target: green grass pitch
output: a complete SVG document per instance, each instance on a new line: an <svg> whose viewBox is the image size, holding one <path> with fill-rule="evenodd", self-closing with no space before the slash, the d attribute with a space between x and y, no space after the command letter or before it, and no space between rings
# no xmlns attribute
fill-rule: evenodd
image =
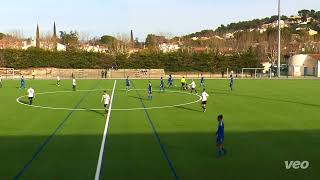
<svg viewBox="0 0 320 180"><path fill-rule="evenodd" d="M235 80L235 91L230 92L227 80L206 80L206 87L209 97L206 114L202 112L198 96L179 92L180 88L166 89L165 93L154 92L152 101L147 101L147 80L132 80L134 85L131 92L125 93L125 80L117 80L105 148L101 169L100 179L113 180L147 179L158 180L176 179L187 180L217 179L221 180L246 179L263 180L278 179L283 180L290 179L320 179L320 82L316 80ZM60 87L55 86L56 81L44 80L27 80L27 87L33 86L37 94L33 105L44 107L61 108L66 109L46 109L26 106L15 102L18 97L26 95L26 90L19 90L19 81L4 81L0 93L0 179L45 179L49 180L94 179L106 120L100 101L103 89L107 90L111 96L114 80L78 80L78 91L71 92L71 80L63 80ZM215 135L217 124L216 116L221 113L224 115L225 131L225 146L229 153L220 159L216 159ZM310 161L309 169L286 169L284 161L295 161ZM154 90L158 90L160 80L152 80ZM143 109L164 106L170 107L155 109ZM41 92L57 92L44 94ZM25 97L19 100L25 102ZM122 111L134 108L136 110ZM179 86L178 80L174 83ZM83 109L82 111L71 109ZM181 104L187 105L175 106Z"/></svg>

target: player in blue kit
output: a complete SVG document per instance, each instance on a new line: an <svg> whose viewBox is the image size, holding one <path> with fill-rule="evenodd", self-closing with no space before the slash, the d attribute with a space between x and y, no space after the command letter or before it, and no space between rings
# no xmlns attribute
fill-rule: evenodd
<svg viewBox="0 0 320 180"><path fill-rule="evenodd" d="M129 76L127 76L126 81L126 88L127 92L130 91L131 87L131 83L129 79Z"/></svg>
<svg viewBox="0 0 320 180"><path fill-rule="evenodd" d="M148 89L148 99L151 100L152 100L153 96L152 98L152 85L150 81L149 80Z"/></svg>
<svg viewBox="0 0 320 180"><path fill-rule="evenodd" d="M26 89L26 83L23 75L21 78L20 85L20 89Z"/></svg>
<svg viewBox="0 0 320 180"><path fill-rule="evenodd" d="M200 87L204 87L205 86L204 82L204 78L203 74L201 74L200 83Z"/></svg>
<svg viewBox="0 0 320 180"><path fill-rule="evenodd" d="M234 85L234 80L233 75L230 75L230 87L231 91L233 91Z"/></svg>
<svg viewBox="0 0 320 180"><path fill-rule="evenodd" d="M160 92L164 92L165 90L165 83L163 77L161 77L160 82Z"/></svg>
<svg viewBox="0 0 320 180"><path fill-rule="evenodd" d="M172 88L173 86L173 79L172 75L169 75L168 84L169 84L169 88Z"/></svg>
<svg viewBox="0 0 320 180"><path fill-rule="evenodd" d="M221 114L222 115L218 115L218 129L216 133L216 140L217 152L216 157L219 158L223 155L226 155L227 154L227 150L224 147L224 128L223 115Z"/></svg>

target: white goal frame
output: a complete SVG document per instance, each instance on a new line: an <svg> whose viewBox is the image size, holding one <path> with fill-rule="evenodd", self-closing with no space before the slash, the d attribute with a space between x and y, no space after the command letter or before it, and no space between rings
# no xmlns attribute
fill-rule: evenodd
<svg viewBox="0 0 320 180"><path fill-rule="evenodd" d="M0 75L2 79L15 79L15 69L13 68L0 68Z"/></svg>
<svg viewBox="0 0 320 180"><path fill-rule="evenodd" d="M255 71L254 75L254 79L257 79L257 70L267 70L264 68L242 68L242 71L241 76L243 80L245 76L244 75L244 70L254 70ZM268 78L271 79L272 77L272 72L270 67L268 70L269 71L269 75Z"/></svg>

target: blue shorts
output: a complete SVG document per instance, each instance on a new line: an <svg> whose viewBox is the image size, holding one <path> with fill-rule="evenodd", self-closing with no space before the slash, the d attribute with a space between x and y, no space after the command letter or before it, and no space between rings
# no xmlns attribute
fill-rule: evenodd
<svg viewBox="0 0 320 180"><path fill-rule="evenodd" d="M224 143L224 138L217 138L216 140L216 144L219 145L223 145Z"/></svg>

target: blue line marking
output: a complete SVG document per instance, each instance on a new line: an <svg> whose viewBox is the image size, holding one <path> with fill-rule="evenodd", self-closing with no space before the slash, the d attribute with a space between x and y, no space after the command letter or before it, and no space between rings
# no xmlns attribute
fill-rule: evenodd
<svg viewBox="0 0 320 180"><path fill-rule="evenodd" d="M135 91L139 98L141 103L148 118L150 124L153 130L155 136L165 158L170 168L170 169L174 176L176 180L179 180L179 177L176 172L173 164L169 157L167 152L165 148L161 142L160 136L159 135L156 130L156 129L148 112L142 98L137 90L136 90ZM132 82L133 88L134 86L135 90L136 88L133 82Z"/></svg>
<svg viewBox="0 0 320 180"><path fill-rule="evenodd" d="M55 135L63 126L75 111L76 110L72 110L58 126L53 132L51 135L47 137L47 138L37 150L33 155L32 157L23 168L14 178L14 180L16 180L20 179L23 174L27 171L33 161L42 153L49 143L50 141ZM90 93L92 91L88 91L80 100L73 109L76 109ZM94 86L95 88L100 82L100 81Z"/></svg>

